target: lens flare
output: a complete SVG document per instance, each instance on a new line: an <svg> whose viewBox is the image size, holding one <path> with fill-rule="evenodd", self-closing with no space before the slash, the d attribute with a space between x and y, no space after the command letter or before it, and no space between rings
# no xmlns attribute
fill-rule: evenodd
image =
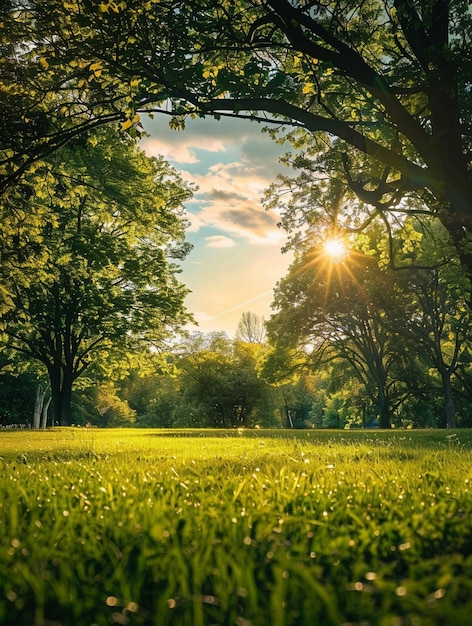
<svg viewBox="0 0 472 626"><path fill-rule="evenodd" d="M344 244L342 240L333 238L325 241L324 246L324 253L329 257L334 260L338 260L346 255L346 249Z"/></svg>

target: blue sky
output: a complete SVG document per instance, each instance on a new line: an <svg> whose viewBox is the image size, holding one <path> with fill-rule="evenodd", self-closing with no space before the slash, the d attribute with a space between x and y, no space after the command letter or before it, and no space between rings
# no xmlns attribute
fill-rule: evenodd
<svg viewBox="0 0 472 626"><path fill-rule="evenodd" d="M291 259L291 255L280 253L286 238L284 232L277 227L278 215L262 208L261 199L264 191L275 179L278 172L288 171L277 159L288 149L277 144L261 131L261 125L242 120L223 118L219 121L208 119L188 120L185 131L170 130L166 116L156 115L153 120L144 120L144 126L150 136L142 140L142 148L151 156L163 155L180 173L184 179L197 185L199 189L186 207L191 225L187 232L187 238L195 247L183 264L181 279L191 291L185 302L200 325L191 329L206 332L222 330L233 336L242 312L251 311L266 318L270 317L273 289L277 281L285 274Z"/></svg>

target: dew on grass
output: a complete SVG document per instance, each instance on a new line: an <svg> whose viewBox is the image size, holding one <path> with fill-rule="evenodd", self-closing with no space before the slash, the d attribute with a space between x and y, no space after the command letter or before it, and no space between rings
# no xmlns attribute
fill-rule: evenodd
<svg viewBox="0 0 472 626"><path fill-rule="evenodd" d="M216 598L212 595L203 595L202 598L203 603L213 605L217 605L218 603Z"/></svg>

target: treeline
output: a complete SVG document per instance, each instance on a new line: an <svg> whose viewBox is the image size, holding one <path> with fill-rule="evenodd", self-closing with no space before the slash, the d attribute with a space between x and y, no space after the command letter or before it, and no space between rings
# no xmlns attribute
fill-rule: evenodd
<svg viewBox="0 0 472 626"><path fill-rule="evenodd" d="M390 347L379 346L378 361L374 358L362 368L359 355L355 355L355 340L349 349L346 336L339 345L322 346L324 362L314 363L317 350L313 348L303 356L301 351L279 349L265 341L249 341L237 333L237 339L229 339L225 333L193 334L173 351L163 354L148 352L132 356L115 369L113 376L92 368L73 394L71 405L71 424L96 427L210 428L376 428L380 427L425 428L445 426L445 396L441 373L431 365L430 355L416 343L410 343L397 332L390 336ZM15 374L3 373L0 378L0 424L4 427L9 424L32 426L40 387L48 397L47 381L29 373ZM463 340L454 372L450 377L455 426L472 427L472 371L470 365L470 344ZM445 329L443 351L456 351L450 330ZM389 423L382 422L386 401L388 410ZM52 425L52 416L49 410L48 426ZM275 316L269 324L269 329L275 322Z"/></svg>
<svg viewBox="0 0 472 626"><path fill-rule="evenodd" d="M191 247L185 241L186 220L183 205L193 191L164 160L148 158L127 135L105 128L83 137L81 142L62 148L23 177L22 187L0 204L4 242L1 268L5 272L4 295L8 293L0 320L0 425L25 424L38 428L50 424L67 425L182 427L382 427L400 426L449 428L472 425L472 355L470 277L441 221L414 208L386 232L377 219L369 219L358 232L344 228L323 229L316 212L318 206L351 205L361 217L366 207L357 204L343 185L316 183L317 196L313 201L312 164L308 159L291 163L299 177L285 177L267 191L266 203L280 210L295 260L274 291L273 314L266 324L251 312L243 313L234 341L223 335L195 335L177 342L191 316L185 307L186 287L179 282L180 263ZM294 227L302 206L317 218L305 217ZM283 199L297 185L288 202Z"/></svg>

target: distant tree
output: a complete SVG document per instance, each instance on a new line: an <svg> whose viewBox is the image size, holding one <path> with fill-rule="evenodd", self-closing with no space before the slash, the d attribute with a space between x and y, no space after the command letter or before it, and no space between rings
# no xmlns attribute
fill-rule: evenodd
<svg viewBox="0 0 472 626"><path fill-rule="evenodd" d="M201 425L221 427L251 426L251 417L256 409L263 403L270 391L270 386L258 375L259 345L225 339L217 334L206 348L195 350L191 347L188 353L182 355L179 365L182 373L180 380L184 396L180 410L185 412L190 405L200 413ZM197 344L201 344L201 336L196 334Z"/></svg>
<svg viewBox="0 0 472 626"><path fill-rule="evenodd" d="M238 324L235 336L236 340L249 343L264 344L266 333L265 326L265 322L263 317L251 312L243 312L239 321Z"/></svg>
<svg viewBox="0 0 472 626"><path fill-rule="evenodd" d="M314 386L313 377L304 374L300 375L290 383L285 383L277 388L282 398L283 404L283 426L289 428L295 428L299 429L308 427L312 414L313 405L315 401Z"/></svg>
<svg viewBox="0 0 472 626"><path fill-rule="evenodd" d="M162 375L155 379L152 397L144 412L138 416L138 421L137 425L144 427L154 427L165 428L176 427L179 425L178 421L179 415L182 420L182 411L179 410L183 404L183 395L180 386L179 376ZM189 426L195 424L181 424Z"/></svg>
<svg viewBox="0 0 472 626"><path fill-rule="evenodd" d="M143 427L173 427L178 410L182 400L178 371L176 365L179 356L170 349L169 352L142 352L134 362L132 367L128 371L117 383L119 397L126 401L136 413L136 426Z"/></svg>
<svg viewBox="0 0 472 626"><path fill-rule="evenodd" d="M130 427L136 425L136 412L129 406L128 402L119 396L117 387L112 381L103 381L81 390L76 393L71 404L71 416L76 424L85 426L88 425L105 428L122 427Z"/></svg>
<svg viewBox="0 0 472 626"><path fill-rule="evenodd" d="M73 384L99 355L119 349L130 350L138 344L161 346L163 341L189 319L183 304L187 291L177 278L180 269L170 258L182 259L189 249L184 240L184 223L181 204L191 193L179 176L162 160L146 158L130 139L110 128L91 135L81 143L64 148L27 178L36 193L20 207L25 211L39 204L51 208L41 230L41 246L46 259L40 281L20 286L12 299L14 308L3 316L5 346L42 363L47 370L50 380L54 421L65 426L70 423L70 403Z"/></svg>

